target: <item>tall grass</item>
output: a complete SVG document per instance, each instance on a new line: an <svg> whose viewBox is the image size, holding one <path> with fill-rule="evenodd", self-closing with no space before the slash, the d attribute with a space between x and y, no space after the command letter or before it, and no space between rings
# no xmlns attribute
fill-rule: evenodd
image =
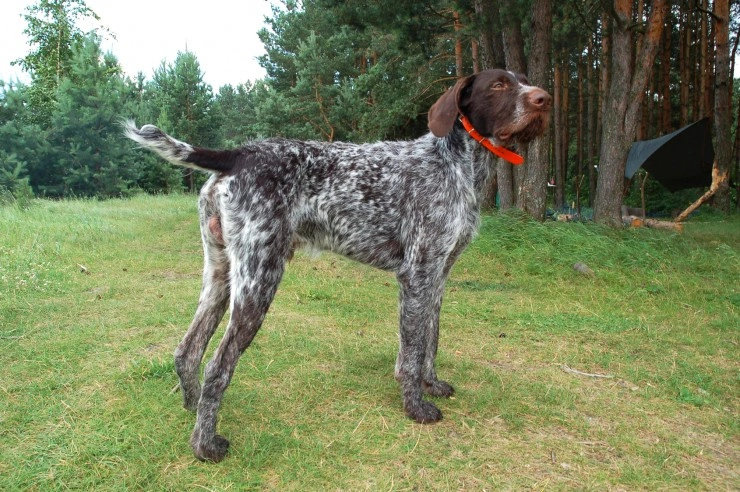
<svg viewBox="0 0 740 492"><path fill-rule="evenodd" d="M397 341L397 288L393 276L326 253L317 258L299 253L291 263L263 329L242 358L221 409L220 431L233 441L229 457L220 465L194 461L187 442L195 417L182 409L170 355L190 321L197 299L202 265L194 197L135 197L129 200L36 201L30 208L0 207L0 391L0 490L88 489L93 490L273 489L312 490L339 489L738 489L738 363L740 219L693 220L682 235L642 229L614 231L592 225L534 222L516 215L485 216L480 234L452 271L443 308L438 373L457 387L455 399L437 401L446 418L435 426L421 426L404 417L393 371ZM572 268L579 261L594 272L586 276Z"/></svg>

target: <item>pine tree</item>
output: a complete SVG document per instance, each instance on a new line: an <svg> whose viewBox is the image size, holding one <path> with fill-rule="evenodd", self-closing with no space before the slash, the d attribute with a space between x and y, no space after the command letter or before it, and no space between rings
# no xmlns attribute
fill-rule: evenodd
<svg viewBox="0 0 740 492"><path fill-rule="evenodd" d="M53 177L44 187L48 194L66 196L72 195L109 197L124 195L136 177L130 148L120 135L120 118L128 98L128 92L116 58L111 54L102 54L99 39L93 34L74 45L69 74L62 80L58 93L58 106L52 117L52 129L49 137L54 149L51 158L46 160L48 173Z"/></svg>
<svg viewBox="0 0 740 492"><path fill-rule="evenodd" d="M284 10L275 10L272 18L268 20L269 28L260 32L267 54L260 60L268 73L266 90L258 89L257 123L269 135L285 135L297 138L313 138L333 140L370 141L385 138L406 138L419 136L426 131L426 112L437 96L443 92L455 65L439 55L451 41L442 34L447 19L438 14L448 2L438 1L420 3L408 0L383 0L369 3L356 0L312 0L301 3L287 2Z"/></svg>
<svg viewBox="0 0 740 492"><path fill-rule="evenodd" d="M27 173L26 163L18 159L17 154L8 154L0 149L0 205L12 202L25 209L29 206L34 195L29 183L29 179Z"/></svg>
<svg viewBox="0 0 740 492"><path fill-rule="evenodd" d="M152 86L152 109L159 126L183 140L205 147L221 147L221 132L222 116L212 109L215 101L211 86L203 82L203 74L196 56L190 52L178 52L174 65L163 63L154 73L154 80ZM186 185L190 191L195 191L205 180L206 176L188 169L185 173Z"/></svg>
<svg viewBox="0 0 740 492"><path fill-rule="evenodd" d="M4 169L9 172L15 173L16 163L22 163L23 169L17 175L23 178L27 175L29 184L36 190L44 175L38 164L43 161L44 151L48 148L47 131L32 121L32 109L29 103L29 87L23 84L17 85L10 84L6 86L0 82L0 147L0 155L7 164Z"/></svg>
<svg viewBox="0 0 740 492"><path fill-rule="evenodd" d="M214 103L214 111L222 116L223 120L221 139L225 147L233 147L243 144L246 140L264 137L259 132L256 123L256 99L257 91L254 84L238 84L235 88L228 84L220 88Z"/></svg>

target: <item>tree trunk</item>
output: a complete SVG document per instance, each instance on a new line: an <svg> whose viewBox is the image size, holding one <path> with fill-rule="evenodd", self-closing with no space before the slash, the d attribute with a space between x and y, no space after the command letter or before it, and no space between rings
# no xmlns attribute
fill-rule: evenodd
<svg viewBox="0 0 740 492"><path fill-rule="evenodd" d="M576 174L574 182L574 187L576 195L576 206L580 216L581 204L581 187L583 174L584 158L584 125L586 116L585 109L584 72L584 57L580 54L578 62L577 76L578 84L578 106L576 136Z"/></svg>
<svg viewBox="0 0 740 492"><path fill-rule="evenodd" d="M480 71L479 50L479 45L477 39L471 39L471 53L473 68L473 73L476 73Z"/></svg>
<svg viewBox="0 0 740 492"><path fill-rule="evenodd" d="M594 166L596 163L596 124L598 101L597 103L598 83L594 83L594 47L593 36L589 36L586 79L588 91L587 110L587 128L586 135L587 159L586 163L588 171L588 185L589 189L588 198L588 203L591 208L593 204L596 182L596 176Z"/></svg>
<svg viewBox="0 0 740 492"><path fill-rule="evenodd" d="M699 87L700 91L697 100L699 104L699 111L695 120L709 116L711 117L710 92L710 54L708 51L709 42L708 19L708 0L701 0L703 12L699 12L700 18L700 29L699 50L698 54L699 60Z"/></svg>
<svg viewBox="0 0 740 492"><path fill-rule="evenodd" d="M687 126L689 119L689 92L690 84L688 82L691 76L690 67L690 52L689 47L691 43L691 34L689 13L685 12L681 17L680 37L681 41L679 60L679 64L680 80L684 81L679 87L680 127Z"/></svg>
<svg viewBox="0 0 740 492"><path fill-rule="evenodd" d="M735 139L733 147L733 157L735 169L736 209L740 210L740 104L738 104L736 116Z"/></svg>
<svg viewBox="0 0 740 492"><path fill-rule="evenodd" d="M653 92L652 82L653 82L652 78L649 78L646 90L646 99L641 109L641 113L638 120L638 125L635 140L647 140L649 131L650 117L651 110L653 103L651 95Z"/></svg>
<svg viewBox="0 0 740 492"><path fill-rule="evenodd" d="M729 183L732 155L731 125L732 121L731 110L729 44L729 27L730 21L729 0L714 0L714 8L716 39L716 64L714 122L714 127L716 139L716 153L713 172L713 183L717 188L714 200L714 206L725 212L729 212L731 203ZM714 183L715 178L719 181Z"/></svg>
<svg viewBox="0 0 740 492"><path fill-rule="evenodd" d="M527 74L527 67L524 52L524 42L517 10L517 2L513 0L504 0L500 3L499 12L503 27L502 31L506 64L506 68L513 72ZM509 163L500 159L497 165L498 175L498 184L500 204L502 209L517 205L521 194L519 190L524 179L524 169L520 166L514 167ZM520 153L527 159L527 148L521 148Z"/></svg>
<svg viewBox="0 0 740 492"><path fill-rule="evenodd" d="M463 70L462 39L460 35L460 31L462 30L462 25L460 21L460 15L458 11L454 10L453 13L454 20L455 42L455 47L456 75L459 79L464 76Z"/></svg>
<svg viewBox="0 0 740 492"><path fill-rule="evenodd" d="M661 61L662 77L661 87L662 91L662 101L659 134L666 134L671 132L673 127L672 117L671 96L671 30L667 29L664 31Z"/></svg>
<svg viewBox="0 0 740 492"><path fill-rule="evenodd" d="M547 174L549 170L549 158L550 140L549 131L530 145L528 151L528 159L523 165L525 173L521 188L521 197L517 205L532 217L538 220L544 220L546 210L547 188ZM534 3L532 18L532 45L539 48L535 50L531 50L529 58L529 77L532 84L550 91L549 83L550 79L552 24L552 0L540 0Z"/></svg>
<svg viewBox="0 0 740 492"><path fill-rule="evenodd" d="M512 165L504 160L496 158L496 178L498 190L499 202L499 206L501 210L505 210L514 206L513 179Z"/></svg>
<svg viewBox="0 0 740 492"><path fill-rule="evenodd" d="M554 205L557 210L561 210L564 206L563 183L561 182L563 165L562 146L563 136L566 130L563 127L563 119L561 115L562 109L562 89L563 81L562 70L560 62L556 62L554 70L553 108L554 136L554 166L555 194Z"/></svg>
<svg viewBox="0 0 740 492"><path fill-rule="evenodd" d="M498 10L496 0L475 0L474 8L476 15L480 20L480 24L484 27L479 36L479 48L481 69L504 68L505 62Z"/></svg>
<svg viewBox="0 0 740 492"><path fill-rule="evenodd" d="M600 75L599 80L597 114L597 126L595 135L596 141L597 156L600 158L600 154L603 143L604 135L604 114L606 110L609 94L609 88L611 83L612 61L612 34L611 17L607 10L601 16L602 35L599 67ZM594 171L591 195L591 206L595 206L598 177L597 166ZM601 165L597 158L596 166Z"/></svg>
<svg viewBox="0 0 740 492"><path fill-rule="evenodd" d="M666 10L665 0L653 0L647 28L641 43L641 48L633 60L632 51L633 47L631 30L632 8L632 0L614 0L612 31L612 79L609 89L607 105L604 110L603 135L595 203L594 220L599 223L615 227L621 226L621 206L624 184L624 174L627 154L635 136L641 106L649 74L656 56L658 45L662 35Z"/></svg>
<svg viewBox="0 0 740 492"><path fill-rule="evenodd" d="M559 176L556 179L557 191L561 197L563 205L567 205L566 200L566 184L568 180L569 151L570 143L570 132L571 128L569 118L570 94L570 78L568 53L563 52L562 67L562 108L560 112L561 118L561 127L563 132L561 138L561 147L560 151L561 157L561 164Z"/></svg>
<svg viewBox="0 0 740 492"><path fill-rule="evenodd" d="M731 51L730 58L730 69L729 73L734 75L735 71L735 61L739 44L740 46L740 31L736 34L734 43ZM731 78L730 83L730 92L733 93L733 88L734 80L735 79Z"/></svg>
<svg viewBox="0 0 740 492"><path fill-rule="evenodd" d="M505 66L501 37L498 6L494 0L475 0L474 6L476 14L482 21L481 25L484 27L479 36L479 59L483 70ZM489 187L485 192L482 202L482 208L491 209L496 206L496 197L499 187L498 164L494 172ZM512 191L511 177L508 177L508 189ZM512 199L507 195L508 206L511 207Z"/></svg>
<svg viewBox="0 0 740 492"><path fill-rule="evenodd" d="M503 26L502 30L506 68L512 71L527 74L527 65L524 50L524 43L520 18L517 11L517 0L501 0L500 3L499 11Z"/></svg>

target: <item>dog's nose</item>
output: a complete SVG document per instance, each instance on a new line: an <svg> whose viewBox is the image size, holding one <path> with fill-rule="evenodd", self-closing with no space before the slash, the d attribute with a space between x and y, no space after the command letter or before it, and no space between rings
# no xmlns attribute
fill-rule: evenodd
<svg viewBox="0 0 740 492"><path fill-rule="evenodd" d="M548 108L551 102L552 97L545 90L538 88L534 88L528 95L528 102L532 105L538 108L544 109Z"/></svg>

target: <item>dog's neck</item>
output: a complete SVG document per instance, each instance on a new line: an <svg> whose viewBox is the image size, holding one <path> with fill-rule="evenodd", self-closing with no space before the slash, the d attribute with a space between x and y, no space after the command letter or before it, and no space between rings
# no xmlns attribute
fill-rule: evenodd
<svg viewBox="0 0 740 492"><path fill-rule="evenodd" d="M514 165L519 165L524 162L523 157L505 147L494 144L493 142L478 132L472 125L469 119L462 114L459 119L467 133L482 146L495 155Z"/></svg>
<svg viewBox="0 0 740 492"><path fill-rule="evenodd" d="M470 163L471 167L474 192L478 208L480 205L484 192L488 187L495 170L497 159L492 153L470 137L460 121L457 120L449 134L444 137L438 139L449 156L448 161L456 163Z"/></svg>

